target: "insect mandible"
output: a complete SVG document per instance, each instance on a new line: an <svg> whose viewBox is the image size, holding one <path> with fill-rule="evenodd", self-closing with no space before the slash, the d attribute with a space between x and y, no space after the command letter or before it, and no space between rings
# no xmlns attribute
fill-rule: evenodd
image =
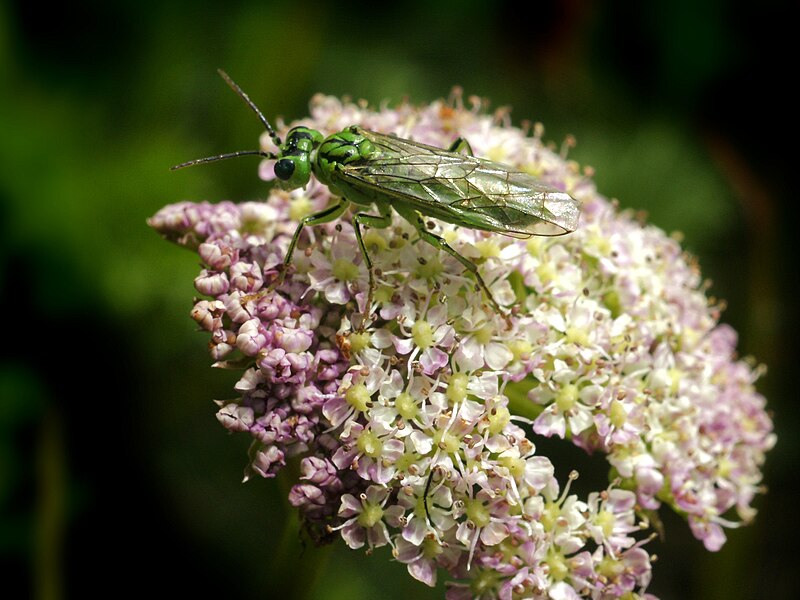
<svg viewBox="0 0 800 600"><path fill-rule="evenodd" d="M373 264L362 237L362 227L387 228L392 224L392 208L413 226L421 239L455 258L471 273L495 310L505 315L474 263L452 248L445 239L430 230L426 218L431 217L459 226L521 238L560 235L574 231L578 225L581 204L565 192L513 167L473 156L468 142L460 137L446 150L399 137L375 132L353 125L326 137L317 130L304 126L296 126L289 130L284 143L251 98L223 71L219 70L220 75L258 117L278 149L277 153L256 150L234 152L192 160L172 167L176 169L246 155L256 155L275 160L274 173L284 189L297 189L307 185L312 175L336 197L328 207L301 219L287 249L279 282L287 272L303 228L330 222L342 216L352 202L358 208L351 217L355 236L368 272L369 287L365 314L370 316L376 283ZM379 214L363 212L373 205Z"/></svg>

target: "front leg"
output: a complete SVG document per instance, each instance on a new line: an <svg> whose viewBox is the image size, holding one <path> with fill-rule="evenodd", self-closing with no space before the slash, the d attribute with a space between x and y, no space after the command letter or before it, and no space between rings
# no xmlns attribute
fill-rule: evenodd
<svg viewBox="0 0 800 600"><path fill-rule="evenodd" d="M266 288L255 293L244 296L241 300L241 304L244 305L248 302L258 300L274 290L278 286L283 283L292 261L293 254L304 226L312 226L330 222L340 217L350 204L345 198L339 198L335 203L318 212L308 215L301 219L293 235L283 261L281 270L277 278Z"/></svg>
<svg viewBox="0 0 800 600"><path fill-rule="evenodd" d="M302 231L304 227L318 225L333 221L341 216L345 211L349 205L349 201L343 198L339 198L337 202L318 212L308 215L302 219L300 221L291 240L283 262L283 268L279 277L278 284L282 282L292 260L293 253L295 249Z"/></svg>

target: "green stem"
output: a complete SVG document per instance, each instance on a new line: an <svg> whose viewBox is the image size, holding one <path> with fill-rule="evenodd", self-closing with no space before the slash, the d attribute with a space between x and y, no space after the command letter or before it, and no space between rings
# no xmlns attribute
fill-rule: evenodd
<svg viewBox="0 0 800 600"><path fill-rule="evenodd" d="M65 506L65 476L64 451L60 421L54 410L50 409L44 416L41 426L38 448L37 466L38 496L36 506L36 519L34 569L34 580L35 597L39 600L60 600L63 596L62 558Z"/></svg>
<svg viewBox="0 0 800 600"><path fill-rule="evenodd" d="M509 383L504 389L505 393L509 400L508 409L512 414L528 418L532 420L539 416L543 410L542 406L534 404L528 397L528 393L533 386L531 381L526 378L521 381Z"/></svg>
<svg viewBox="0 0 800 600"><path fill-rule="evenodd" d="M290 505L287 499L284 503L284 526L277 546L272 554L271 567L273 578L282 596L299 600L308 600L319 595L314 593L316 585L325 569L333 546L316 546L302 534L297 509ZM288 463L278 474L276 479L283 498L287 498L291 486L299 480L299 461L295 460Z"/></svg>

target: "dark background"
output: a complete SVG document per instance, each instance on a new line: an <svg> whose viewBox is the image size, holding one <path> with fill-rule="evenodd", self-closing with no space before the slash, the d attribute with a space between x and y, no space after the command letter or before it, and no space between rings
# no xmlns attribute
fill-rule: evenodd
<svg viewBox="0 0 800 600"><path fill-rule="evenodd" d="M398 1L379 6L329 2L91 2L75 4L0 3L0 279L3 342L0 366L0 564L3 586L20 585L25 598L81 598L101 590L111 597L163 597L218 593L230 598L443 598L443 592L415 583L385 549L368 558L339 544L324 552L301 548L285 497L287 481L239 482L249 439L227 435L215 420L212 399L233 397L234 374L210 370L203 335L189 318L197 258L160 240L144 221L163 205L178 200L262 199L266 190L249 158L171 174L166 167L199 156L255 147L262 127L214 73L223 66L270 117L300 118L314 92L396 102L406 96L419 104L447 95L455 84L498 105L513 105L512 119L544 121L547 138L559 143L570 133L579 140L570 157L595 167L599 190L625 207L646 210L652 223L685 233L684 247L698 257L715 295L729 301L723 318L740 332L740 351L770 366L758 388L769 398L780 440L765 466L769 493L757 499L758 517L753 526L731 532L722 552L708 554L675 516L665 515L667 538L648 547L659 555L651 591L665 598L790 598L796 594L796 508L797 410L790 388L797 331L796 211L789 201L790 157L795 157L796 101L786 87L796 76L796 31L789 2L676 1L647 3L579 1L527 3L528 17L516 2ZM567 451L555 461L562 477L583 458Z"/></svg>

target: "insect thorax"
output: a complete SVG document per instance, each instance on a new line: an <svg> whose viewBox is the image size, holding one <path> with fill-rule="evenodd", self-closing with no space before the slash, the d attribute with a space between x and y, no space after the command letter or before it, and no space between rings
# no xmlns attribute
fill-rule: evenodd
<svg viewBox="0 0 800 600"><path fill-rule="evenodd" d="M317 150L314 172L317 178L324 184L330 187L336 184L336 174L337 169L346 165L368 160L376 155L377 150L370 140L363 135L356 126L352 126L328 137L323 141Z"/></svg>

